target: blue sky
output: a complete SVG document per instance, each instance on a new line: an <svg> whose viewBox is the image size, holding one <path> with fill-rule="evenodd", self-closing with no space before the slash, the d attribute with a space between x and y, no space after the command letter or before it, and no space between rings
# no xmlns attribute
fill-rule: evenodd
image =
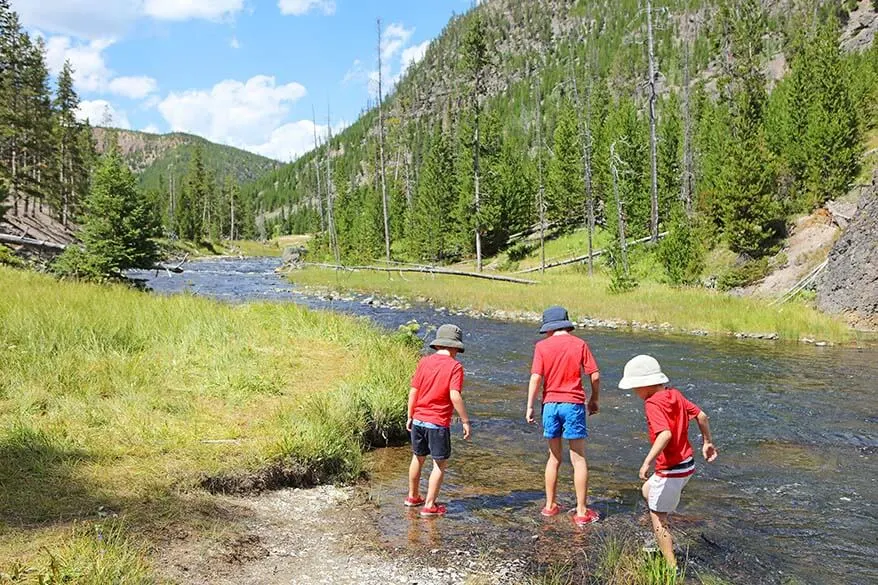
<svg viewBox="0 0 878 585"><path fill-rule="evenodd" d="M385 79L396 79L407 65L421 59L428 43L437 36L453 14L468 10L470 0L11 0L27 29L46 38L49 67L55 74L68 58L76 70L75 78L81 101L80 116L98 124L109 114L115 126L153 132L184 131L286 161L310 149L313 141L312 106L317 110L319 133L325 133L327 102L331 107L334 127L353 122L374 93L377 64L376 18L382 18Z"/></svg>

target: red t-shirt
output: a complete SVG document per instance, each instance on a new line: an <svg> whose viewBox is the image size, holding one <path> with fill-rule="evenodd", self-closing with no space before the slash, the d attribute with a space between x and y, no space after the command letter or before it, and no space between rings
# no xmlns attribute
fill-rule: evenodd
<svg viewBox="0 0 878 585"><path fill-rule="evenodd" d="M451 390L462 391L463 386L464 372L461 364L449 356L436 353L425 357L420 360L411 382L411 387L417 390L415 401L413 418L444 427L450 427L453 410L450 394Z"/></svg>
<svg viewBox="0 0 878 585"><path fill-rule="evenodd" d="M587 343L583 340L571 334L556 334L536 343L531 373L541 375L543 379L543 403L555 402L585 404L585 394L582 383L582 373L588 376L597 371L598 367Z"/></svg>
<svg viewBox="0 0 878 585"><path fill-rule="evenodd" d="M658 456L655 463L656 472L669 469L691 457L693 452L688 436L689 421L697 416L701 411L697 406L685 398L677 389L668 388L654 394L645 401L645 412L649 433L650 443L654 442L658 434L665 430L671 430L672 438L666 447Z"/></svg>

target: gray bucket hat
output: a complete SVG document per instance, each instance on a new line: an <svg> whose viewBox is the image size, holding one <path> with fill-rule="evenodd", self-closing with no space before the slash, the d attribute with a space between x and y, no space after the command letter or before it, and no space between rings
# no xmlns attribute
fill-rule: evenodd
<svg viewBox="0 0 878 585"><path fill-rule="evenodd" d="M559 306L553 306L548 308L543 312L542 323L539 333L542 334L558 330L575 328L574 324L570 321L567 310Z"/></svg>
<svg viewBox="0 0 878 585"><path fill-rule="evenodd" d="M619 383L619 389L628 390L662 384L666 384L669 380L663 372L659 363L656 359L648 355L638 355L627 362L624 368L623 378Z"/></svg>
<svg viewBox="0 0 878 585"><path fill-rule="evenodd" d="M441 347L458 349L462 354L464 351L464 345L462 341L463 334L461 329L457 326L452 324L444 324L438 328L435 339L430 344L431 348Z"/></svg>

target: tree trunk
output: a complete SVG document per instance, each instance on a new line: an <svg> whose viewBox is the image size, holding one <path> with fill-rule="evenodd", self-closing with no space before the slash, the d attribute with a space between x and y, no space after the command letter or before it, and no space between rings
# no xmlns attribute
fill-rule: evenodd
<svg viewBox="0 0 878 585"><path fill-rule="evenodd" d="M691 136L692 129L690 107L690 75L689 66L690 52L689 39L684 39L683 49L684 53L682 98L683 122L683 162L681 186L681 196L687 216L692 216L693 171L693 162Z"/></svg>
<svg viewBox="0 0 878 585"><path fill-rule="evenodd" d="M474 141L474 198L476 219L475 221L476 270L482 272L481 228L480 211L480 114L478 100L478 94L475 97L475 118Z"/></svg>
<svg viewBox="0 0 878 585"><path fill-rule="evenodd" d="M537 193L538 204L540 243L540 271L543 272L545 268L545 214L546 208L545 203L544 180L542 152L543 152L542 123L542 104L541 83L538 79L537 84L537 139L538 171L538 195Z"/></svg>
<svg viewBox="0 0 878 585"><path fill-rule="evenodd" d="M618 231L618 235L623 266L626 277L629 273L627 254L627 247L625 235L625 231L623 211L623 206L619 192L619 178L618 163L621 162L615 152L615 142L610 147L611 168L614 196L617 209Z"/></svg>
<svg viewBox="0 0 878 585"><path fill-rule="evenodd" d="M383 89L382 85L383 77L382 71L381 22L380 17L377 21L378 41L378 108L379 130L379 152L383 215L386 260L391 261L391 245L386 181L384 147L383 100Z"/></svg>
<svg viewBox="0 0 878 585"><path fill-rule="evenodd" d="M655 104L656 100L655 75L655 64L651 0L646 0L647 14L648 46L649 76L649 101L650 135L651 179L651 219L650 232L653 242L657 242L658 236L659 213L658 208L657 175L657 149Z"/></svg>
<svg viewBox="0 0 878 585"><path fill-rule="evenodd" d="M588 259L589 275L593 275L593 258L594 206L592 190L592 173L591 164L590 103L590 88L586 88L586 111L585 120L583 120L581 101L575 74L571 59L570 64L570 74L573 86L582 145L583 171L584 179L588 248Z"/></svg>
<svg viewBox="0 0 878 585"><path fill-rule="evenodd" d="M331 177L331 139L332 141L331 119L328 107L327 109L327 127L328 137L326 145L326 181L327 203L327 218L330 235L330 245L334 255L337 264L341 263L338 239L334 219L332 178Z"/></svg>
<svg viewBox="0 0 878 585"><path fill-rule="evenodd" d="M314 162L317 185L317 198L319 218L320 230L322 233L326 228L326 221L324 214L323 201L321 191L321 172L319 163L317 159L317 155L319 146L316 128L316 113L312 106L313 127L315 160Z"/></svg>

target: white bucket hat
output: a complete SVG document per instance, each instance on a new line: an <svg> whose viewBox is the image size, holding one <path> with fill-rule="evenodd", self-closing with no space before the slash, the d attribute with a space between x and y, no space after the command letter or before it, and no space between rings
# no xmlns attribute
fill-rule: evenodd
<svg viewBox="0 0 878 585"><path fill-rule="evenodd" d="M667 383L669 379L662 371L659 362L654 358L648 355L638 355L627 362L624 368L623 378L618 385L620 389L627 390Z"/></svg>

